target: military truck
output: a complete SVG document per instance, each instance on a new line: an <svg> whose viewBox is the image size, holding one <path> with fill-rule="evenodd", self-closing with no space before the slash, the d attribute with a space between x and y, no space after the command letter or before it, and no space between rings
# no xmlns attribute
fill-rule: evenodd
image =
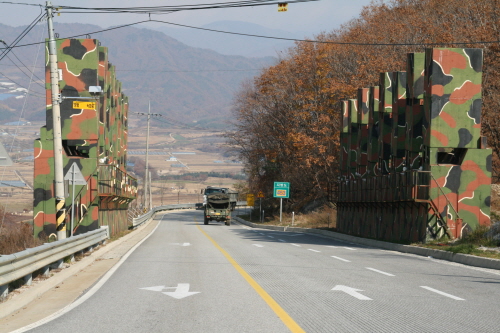
<svg viewBox="0 0 500 333"><path fill-rule="evenodd" d="M223 220L228 227L231 223L231 207L230 196L225 193L216 192L208 195L207 194L207 198L204 213L204 223L206 226L209 222L214 220L219 222Z"/></svg>
<svg viewBox="0 0 500 333"><path fill-rule="evenodd" d="M207 186L206 188L201 190L201 192L203 195L203 208L206 207L207 201L207 196L213 193L221 193L228 194L232 212L235 208L238 200L238 192L228 189L230 188L219 187Z"/></svg>

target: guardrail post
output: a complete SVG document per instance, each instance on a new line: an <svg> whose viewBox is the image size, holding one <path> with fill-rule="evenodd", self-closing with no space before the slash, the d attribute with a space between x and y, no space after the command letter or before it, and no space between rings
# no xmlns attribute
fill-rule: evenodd
<svg viewBox="0 0 500 333"><path fill-rule="evenodd" d="M62 268L63 264L63 259L59 259L61 260L58 260L50 265L50 268L53 269L58 269Z"/></svg>
<svg viewBox="0 0 500 333"><path fill-rule="evenodd" d="M7 284L5 285L0 286L0 301L4 300L7 296L9 292L9 287L8 289L9 285Z"/></svg>
<svg viewBox="0 0 500 333"><path fill-rule="evenodd" d="M41 270L41 275L47 277L45 276L49 276L50 269L50 265L48 265L44 267Z"/></svg>
<svg viewBox="0 0 500 333"><path fill-rule="evenodd" d="M32 275L31 273L27 275L23 278L24 282L25 285L30 286L32 283Z"/></svg>

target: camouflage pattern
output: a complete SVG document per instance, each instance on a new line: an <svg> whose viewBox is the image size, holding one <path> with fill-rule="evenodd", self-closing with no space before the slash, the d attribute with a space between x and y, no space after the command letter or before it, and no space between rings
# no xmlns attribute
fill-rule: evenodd
<svg viewBox="0 0 500 333"><path fill-rule="evenodd" d="M406 110L407 135L406 146L407 155L406 158L407 162L406 164L409 169L418 169L422 166L423 150L423 139L424 117L423 103L424 99L424 81L425 59L425 53L409 53L407 59L407 78L408 92Z"/></svg>
<svg viewBox="0 0 500 333"><path fill-rule="evenodd" d="M64 153L63 159L64 175L71 175L70 168L75 162L86 181L86 185L75 185L75 223L73 227L74 235L106 225L110 227L111 236L127 228L127 213L128 205L137 195L137 181L126 173L128 99L121 91L121 84L116 78L114 67L108 62L107 48L100 46L96 39L66 39L57 41L58 65L62 78L59 82L62 97L61 108L61 122ZM47 65L46 70L47 105L46 112L46 126L41 128L40 138L34 141L34 236L49 236L55 232L54 171L52 117L52 106L50 90L50 70ZM69 184L66 199L67 215L66 226L70 225L72 198L72 186ZM104 94L91 99L79 99L79 97L92 97L88 90L90 86L101 86ZM74 101L96 102L96 109L73 108Z"/></svg>
<svg viewBox="0 0 500 333"><path fill-rule="evenodd" d="M350 172L349 165L350 167L349 158L350 145L349 124L349 101L341 101L342 117L342 130L340 134L340 148L341 154L340 159L341 157L340 164L340 177L344 180L349 178Z"/></svg>
<svg viewBox="0 0 500 333"><path fill-rule="evenodd" d="M358 173L361 178L365 178L367 176L368 158L367 154L368 152L368 135L369 101L369 88L358 89L358 96L357 100L358 110L358 116L359 132L357 145L358 149L357 157Z"/></svg>
<svg viewBox="0 0 500 333"><path fill-rule="evenodd" d="M428 127L424 134L424 144L429 152L429 164L426 168L432 176L429 197L434 202L441 217L454 237L459 237L464 229L475 229L478 225L490 225L491 165L491 150L482 148L481 125L481 109L482 101L481 92L483 55L481 49L460 49L437 48L425 50L425 69L426 73L424 83L425 94L424 99L424 116ZM436 215L431 215L430 220L436 219Z"/></svg>
<svg viewBox="0 0 500 333"><path fill-rule="evenodd" d="M355 235L399 242L415 242L446 235L451 238L461 237L465 232L490 223L491 150L485 147L485 139L481 135L481 97L482 49L446 49L434 48L422 53L408 54L407 72L381 73L378 125L374 106L368 105L368 176L362 179L341 178L339 186L337 227L339 231ZM375 164L374 141L378 144L379 169ZM356 117L356 121L360 122L358 114L349 113L348 117ZM350 147L352 152L355 148L351 140ZM362 143L364 139L356 138L357 142ZM361 129L358 135L366 135ZM358 147L358 151L365 151Z"/></svg>
<svg viewBox="0 0 500 333"><path fill-rule="evenodd" d="M407 76L406 72L393 72L393 81L392 105L393 121L392 144L391 142L392 167L394 172L400 172L405 170L406 140L406 90Z"/></svg>
<svg viewBox="0 0 500 333"><path fill-rule="evenodd" d="M392 74L388 72L380 74L380 111L381 112L379 126L379 132L380 166L382 174L388 174L391 170L391 156L392 130L393 126L392 99L393 89L392 78Z"/></svg>
<svg viewBox="0 0 500 333"><path fill-rule="evenodd" d="M369 131L368 136L368 170L369 176L375 176L380 175L379 163L379 140L378 142L379 134L379 118L380 114L379 109L379 96L380 92L379 90L379 86L370 87L369 99L369 106L368 127Z"/></svg>
<svg viewBox="0 0 500 333"><path fill-rule="evenodd" d="M348 125L350 141L349 165L350 171L350 178L358 178L358 170L357 166L358 156L358 138L359 132L358 113L358 109L357 100L353 99L348 101Z"/></svg>

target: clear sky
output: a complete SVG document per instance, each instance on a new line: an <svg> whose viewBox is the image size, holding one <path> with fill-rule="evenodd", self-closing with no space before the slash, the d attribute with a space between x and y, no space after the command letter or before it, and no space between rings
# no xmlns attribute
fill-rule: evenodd
<svg viewBox="0 0 500 333"><path fill-rule="evenodd" d="M321 0L305 3L291 3L287 12L278 12L276 5L250 7L240 8L217 9L186 11L160 15L152 15L152 18L188 25L199 26L218 21L228 20L250 22L269 28L293 32L298 31L305 32L311 35L324 31L329 31L358 15L363 6L368 5L372 0ZM227 2L227 0L148 0L122 0L118 1L88 0L52 0L53 5L66 5L86 7L124 7L170 5L202 4ZM67 23L74 22L95 24L104 27L129 23L141 20L147 19L148 15L128 14L63 14L54 18L55 22ZM28 25L41 12L39 7L34 7L4 3L0 0L0 23L12 26ZM45 1L27 0L9 0L15 2L45 5ZM145 24L137 27L147 27L155 29L155 26ZM0 30L0 40L2 38Z"/></svg>

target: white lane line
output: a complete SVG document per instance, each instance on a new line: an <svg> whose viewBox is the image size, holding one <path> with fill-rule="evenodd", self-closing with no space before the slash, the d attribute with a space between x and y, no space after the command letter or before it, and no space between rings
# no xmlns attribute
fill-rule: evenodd
<svg viewBox="0 0 500 333"><path fill-rule="evenodd" d="M330 256L333 258L346 262L350 262L351 261L340 257L334 256Z"/></svg>
<svg viewBox="0 0 500 333"><path fill-rule="evenodd" d="M338 246L327 246L325 247L336 248L342 248L354 251L358 250L357 249L351 248L352 247Z"/></svg>
<svg viewBox="0 0 500 333"><path fill-rule="evenodd" d="M314 249L307 249L310 251L319 253L322 252Z"/></svg>
<svg viewBox="0 0 500 333"><path fill-rule="evenodd" d="M267 236L270 238L275 238L272 236Z"/></svg>
<svg viewBox="0 0 500 333"><path fill-rule="evenodd" d="M260 235L264 235L266 234L262 233L259 232Z"/></svg>
<svg viewBox="0 0 500 333"><path fill-rule="evenodd" d="M364 267L367 269L381 274L388 276L395 276L395 275L379 270L372 268L368 267Z"/></svg>
<svg viewBox="0 0 500 333"><path fill-rule="evenodd" d="M282 242L286 242L286 241L282 239L278 239L278 241Z"/></svg>
<svg viewBox="0 0 500 333"><path fill-rule="evenodd" d="M437 290L430 287L424 286L420 286L420 287L425 289L436 293L453 299L456 300L460 300L464 301L465 299L460 298L456 296L450 294Z"/></svg>
<svg viewBox="0 0 500 333"><path fill-rule="evenodd" d="M265 247L263 245L259 244L252 244L253 246L260 247Z"/></svg>
<svg viewBox="0 0 500 333"><path fill-rule="evenodd" d="M301 247L301 245L296 244L292 243L290 244L297 247Z"/></svg>

